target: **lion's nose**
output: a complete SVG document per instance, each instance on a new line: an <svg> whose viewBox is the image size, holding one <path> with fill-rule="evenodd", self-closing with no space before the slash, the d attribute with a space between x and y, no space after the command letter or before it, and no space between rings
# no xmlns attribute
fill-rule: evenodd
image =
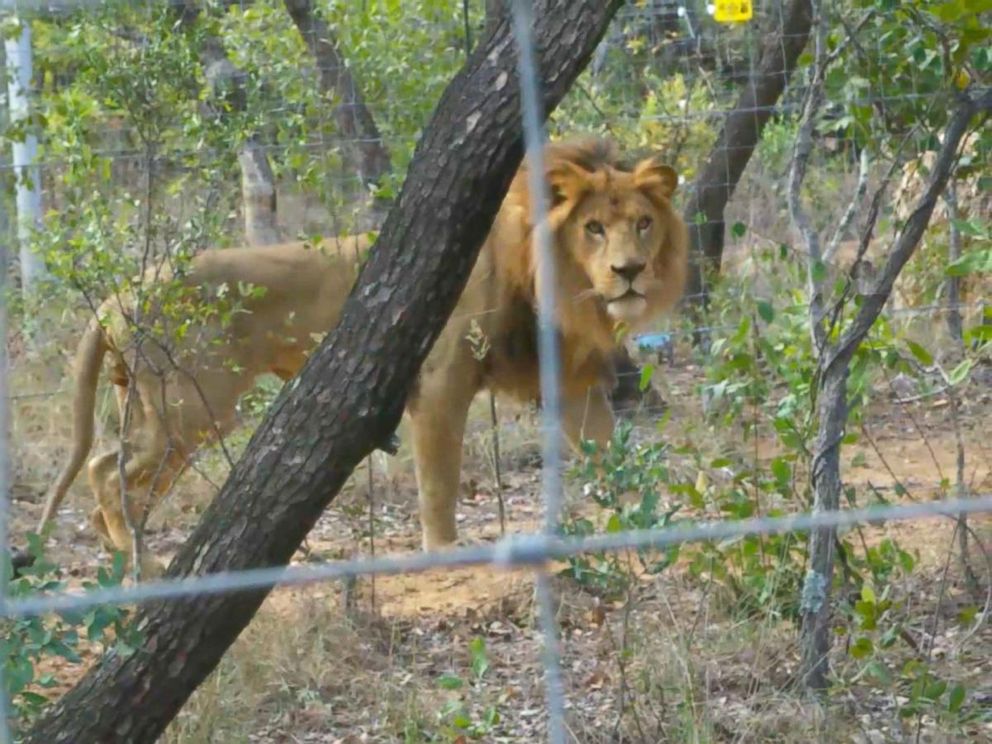
<svg viewBox="0 0 992 744"><path fill-rule="evenodd" d="M619 266L611 265L611 270L618 275L632 283L636 278L644 269L646 265L644 261L632 261Z"/></svg>

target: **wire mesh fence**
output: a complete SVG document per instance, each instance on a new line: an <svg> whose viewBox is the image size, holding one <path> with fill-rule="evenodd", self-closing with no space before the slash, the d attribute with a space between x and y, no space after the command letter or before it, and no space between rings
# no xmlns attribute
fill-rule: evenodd
<svg viewBox="0 0 992 744"><path fill-rule="evenodd" d="M847 509L822 501L816 475L832 443L817 440L815 408L830 351L811 333L810 292L822 288L832 309L830 333L846 331L887 267L886 248L904 232L909 216L871 207L896 192L918 213L934 180L905 167L940 147L949 113L962 91L978 100L986 72L978 52L955 67L948 49L974 30L965 19L908 14L923 39L899 38L899 11L859 2L846 7L773 0L757 3L749 23L719 24L706 3L657 0L622 4L571 92L544 125L541 83L555 76L536 61L548 54L529 0L513 0L501 22L499 3L309 3L293 0L200 7L192 3L4 4L33 21L35 120L7 121L10 137L38 133L43 229L28 236L56 280L40 303L22 283L23 297L4 286L9 313L0 423L15 434L0 459L0 548L4 552L31 499L13 502L14 486L51 470L31 459L36 437L65 427L60 415L40 427L30 419L39 406L66 406L59 329L65 316L91 315L105 296L124 304L127 275L163 276L206 249L244 241L250 244L377 231L396 198L425 120L473 47L502 22L512 26L521 92L520 120L528 165L536 296L534 346L539 365L541 495L544 513L536 532L448 550L186 576L78 591L38 592L10 599L0 585L0 616L11 620L68 612L464 566L522 567L534 570L545 688L543 736L555 743L569 741L569 693L552 582L554 562L565 562L579 583L596 571L570 559L605 553L662 556L673 547L698 543L732 546L747 538L941 517L957 520L991 510L987 447L981 433L990 320L976 266L988 236L976 181L987 177L981 144L964 144L952 183L964 195L930 226L931 251L904 274L887 309L853 361L845 399L888 484L880 487L877 472L846 488ZM676 168L694 253L682 315L656 322L626 339L638 362L617 374L639 405L631 439L613 442L605 480L586 469L577 481L612 517L600 534L565 506L572 479L560 450L563 427L560 308L576 300L560 291L563 258L548 215L560 196L549 192L542 156L546 128L555 138L584 130L612 137L626 154L657 153ZM813 206L814 229L835 249L834 261L812 261L784 207L810 88L822 78L828 94L813 131L816 146L801 197ZM925 442L935 472L911 485L871 434L894 418ZM659 423L680 412L733 432L716 449L742 438L730 455L698 442L681 450L658 441ZM804 557L795 583L800 616L809 616L815 561ZM256 422L276 395L271 388L252 406L241 402L235 415ZM118 383L122 430L133 421L126 384ZM605 493L638 492L640 511L625 509ZM826 48L813 57L806 41L821 28L829 29ZM699 398L698 410L679 406L684 386ZM4 178L14 184L19 165L4 161ZM564 12L551 2L534 4L539 13ZM125 484L126 454L113 467ZM172 333L187 333L186 325L162 321ZM680 508L690 515L682 523L668 521ZM228 470L235 462L219 432ZM849 468L866 468L862 451ZM681 385L666 388L666 371ZM936 399L939 409L915 407Z"/></svg>

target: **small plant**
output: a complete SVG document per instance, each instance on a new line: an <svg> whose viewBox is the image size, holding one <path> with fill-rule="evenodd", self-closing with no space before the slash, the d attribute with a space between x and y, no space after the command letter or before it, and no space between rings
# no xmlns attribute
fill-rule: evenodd
<svg viewBox="0 0 992 744"><path fill-rule="evenodd" d="M52 673L39 673L38 664L53 658L60 658L76 665L82 661L78 652L82 636L91 644L100 644L106 650L112 647L120 654L132 653L140 641L138 633L128 622L128 611L115 606L102 606L82 611L66 611L53 617L0 618L0 662L3 666L4 691L11 703L11 726L15 734L30 724L50 701L39 691L55 686L56 680ZM38 535L28 534L28 550L35 560L31 566L21 569L18 577L13 579L10 561L7 556L0 557L0 577L7 585L7 598L15 600L38 594L63 591L67 585L60 579L57 566L46 558ZM86 582L81 586L87 591L119 585L125 575L125 560L123 554L116 553L110 571L103 567L98 570L97 582Z"/></svg>
<svg viewBox="0 0 992 744"><path fill-rule="evenodd" d="M967 705L968 692L964 683L941 678L927 658L916 657L901 661L892 653L892 649L908 632L902 622L903 603L893 598L892 585L888 584L881 592L876 592L869 583L864 583L854 601L842 607L851 619L852 636L848 645L848 655L857 662L858 668L851 681L867 680L870 684L890 691L899 701L898 714L903 720L925 715L937 720L948 730L979 718L982 714L978 707ZM883 552L895 551L899 556L896 561L900 572L909 574L916 560L886 540L882 547ZM838 633L847 634L847 628L839 628Z"/></svg>
<svg viewBox="0 0 992 744"><path fill-rule="evenodd" d="M661 491L671 483L666 447L658 443L639 445L631 441L632 427L627 421L618 425L608 449L600 452L593 442L582 442L583 460L576 475L584 483L583 492L609 514L603 529L608 533L668 526L680 507L662 508ZM624 592L633 578L622 554L616 552L577 555L568 559L569 567L563 572L584 587L609 596L615 596ZM679 546L671 546L660 557L653 551L640 550L637 554L641 570L651 574L660 573L678 558ZM562 530L565 535L584 536L595 534L597 527L594 521L586 517L577 517L563 523Z"/></svg>
<svg viewBox="0 0 992 744"><path fill-rule="evenodd" d="M444 705L438 715L442 733L449 741L463 741L466 736L473 739L480 739L491 734L501 719L496 705L482 704L481 714L477 712L478 706L472 705L466 698L468 693L481 694L481 684L490 667L484 639L476 636L469 642L470 664L470 674L468 680L457 674L445 674L439 680L439 685L444 691L467 691Z"/></svg>

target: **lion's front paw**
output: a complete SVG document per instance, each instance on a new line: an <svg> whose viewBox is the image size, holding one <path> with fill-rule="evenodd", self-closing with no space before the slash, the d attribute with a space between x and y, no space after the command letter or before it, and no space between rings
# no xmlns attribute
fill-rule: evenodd
<svg viewBox="0 0 992 744"><path fill-rule="evenodd" d="M422 543L422 548L424 552L434 552L446 550L449 550L457 546L457 540L449 540L432 538L424 536Z"/></svg>
<svg viewBox="0 0 992 744"><path fill-rule="evenodd" d="M425 535L422 542L423 552L438 552L465 547L475 542L465 537L460 537L456 535L441 537L431 536Z"/></svg>

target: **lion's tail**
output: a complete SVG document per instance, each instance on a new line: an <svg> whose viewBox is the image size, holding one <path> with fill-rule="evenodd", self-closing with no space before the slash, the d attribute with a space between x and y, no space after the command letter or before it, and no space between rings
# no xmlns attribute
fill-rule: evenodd
<svg viewBox="0 0 992 744"><path fill-rule="evenodd" d="M102 360L109 348L103 330L97 318L92 318L77 348L75 360L75 386L73 404L73 446L70 458L48 495L44 510L39 523L38 532L40 533L57 510L91 450L93 444L96 391Z"/></svg>

